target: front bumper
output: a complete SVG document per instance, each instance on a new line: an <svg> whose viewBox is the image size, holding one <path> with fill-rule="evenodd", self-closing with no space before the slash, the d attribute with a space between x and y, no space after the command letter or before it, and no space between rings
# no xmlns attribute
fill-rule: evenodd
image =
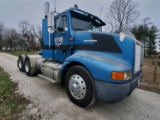
<svg viewBox="0 0 160 120"><path fill-rule="evenodd" d="M108 102L116 102L120 101L126 97L126 96L130 95L133 90L137 87L139 83L142 79L142 73L138 75L139 76L135 78L135 79L128 83L124 84L118 84L108 83L101 81L96 80L94 81L95 83L96 92L97 96L98 99Z"/></svg>

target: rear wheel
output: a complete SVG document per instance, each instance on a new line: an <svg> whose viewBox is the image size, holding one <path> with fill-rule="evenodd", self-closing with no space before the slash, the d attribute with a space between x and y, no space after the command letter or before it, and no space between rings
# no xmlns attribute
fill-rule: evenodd
<svg viewBox="0 0 160 120"><path fill-rule="evenodd" d="M25 64L25 71L26 75L31 76L31 71L30 60L27 58L26 57Z"/></svg>
<svg viewBox="0 0 160 120"><path fill-rule="evenodd" d="M38 73L36 69L36 66L34 65L35 63L33 65L33 62L31 66L31 62L29 57L26 57L25 61L25 65L24 66L26 75L31 76L36 76Z"/></svg>
<svg viewBox="0 0 160 120"><path fill-rule="evenodd" d="M17 64L20 71L23 72L25 71L24 66L24 62L22 56L19 56Z"/></svg>
<svg viewBox="0 0 160 120"><path fill-rule="evenodd" d="M86 107L92 105L95 101L95 91L93 81L91 75L89 73L84 67L80 66L76 66L71 68L67 71L65 78L66 82L66 87L67 93L71 101L77 105L81 107Z"/></svg>

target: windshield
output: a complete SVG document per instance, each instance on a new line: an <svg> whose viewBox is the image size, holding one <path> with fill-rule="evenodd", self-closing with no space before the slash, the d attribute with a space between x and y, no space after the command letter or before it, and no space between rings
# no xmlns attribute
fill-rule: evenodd
<svg viewBox="0 0 160 120"><path fill-rule="evenodd" d="M94 16L88 13L87 13L80 11L71 11L71 15L72 25L73 30L78 31L89 31L100 32L102 31L102 27L104 24L101 20Z"/></svg>
<svg viewBox="0 0 160 120"><path fill-rule="evenodd" d="M88 31L101 32L102 31L101 27L97 27L92 24L92 22L87 21L72 17L72 28L76 31Z"/></svg>

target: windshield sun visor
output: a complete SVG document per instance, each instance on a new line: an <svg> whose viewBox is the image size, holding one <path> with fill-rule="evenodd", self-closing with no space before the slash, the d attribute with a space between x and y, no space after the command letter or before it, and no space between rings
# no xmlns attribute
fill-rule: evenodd
<svg viewBox="0 0 160 120"><path fill-rule="evenodd" d="M75 9L71 11L71 16L75 18L76 18L90 22L92 22L93 25L97 27L100 27L106 25L103 21L96 16L93 15L89 13L87 13L77 9Z"/></svg>

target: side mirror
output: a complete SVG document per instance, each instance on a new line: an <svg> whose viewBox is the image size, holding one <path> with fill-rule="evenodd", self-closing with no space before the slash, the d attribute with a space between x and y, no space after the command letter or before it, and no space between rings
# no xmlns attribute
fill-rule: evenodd
<svg viewBox="0 0 160 120"><path fill-rule="evenodd" d="M48 31L49 33L53 33L54 31L54 12L53 11L49 13L48 14Z"/></svg>

